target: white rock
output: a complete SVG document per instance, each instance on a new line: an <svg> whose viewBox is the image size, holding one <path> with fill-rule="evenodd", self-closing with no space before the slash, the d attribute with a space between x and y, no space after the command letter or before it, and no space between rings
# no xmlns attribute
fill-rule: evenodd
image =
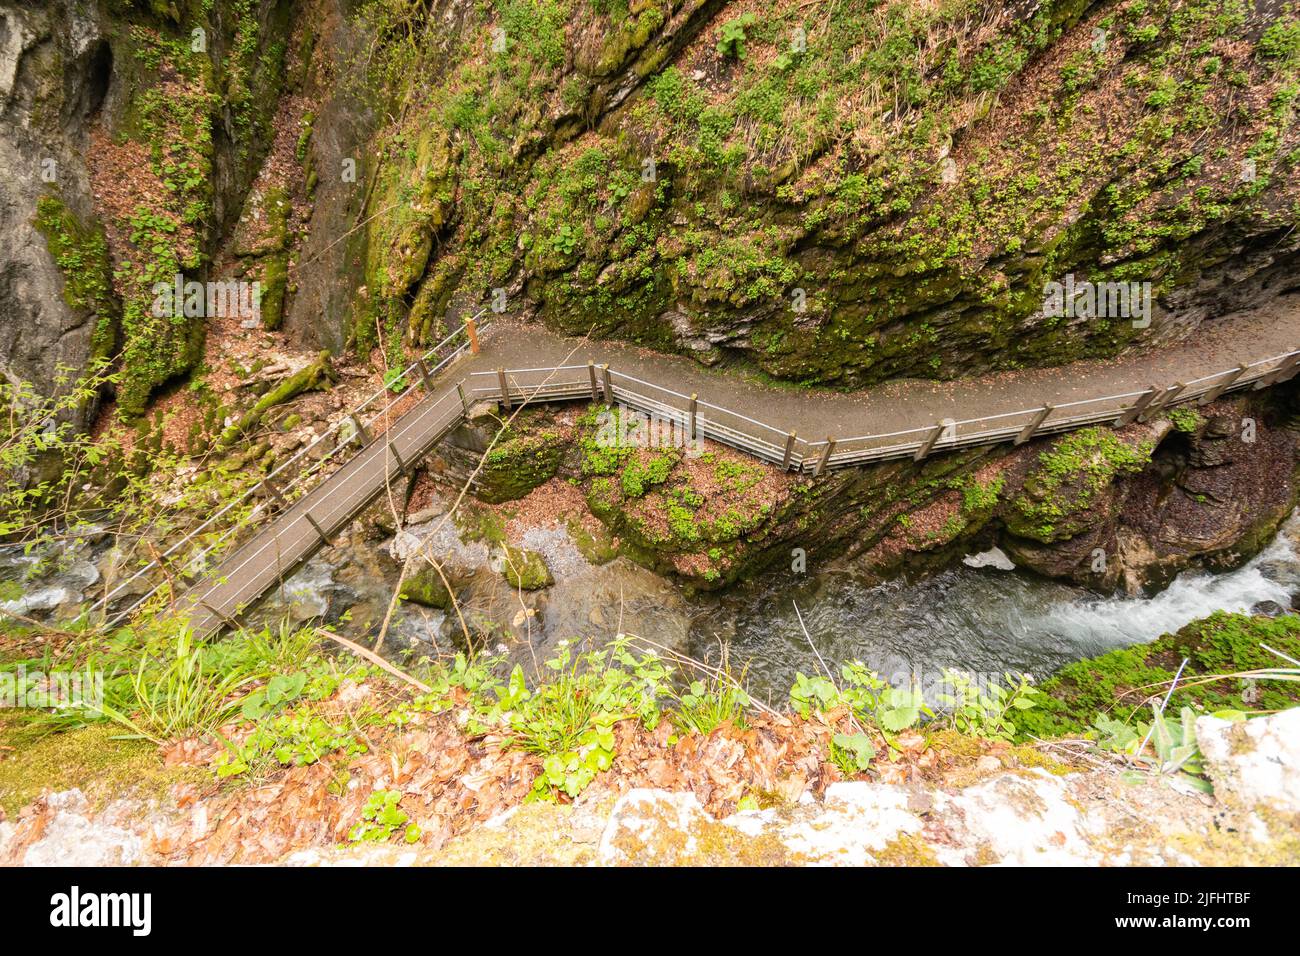
<svg viewBox="0 0 1300 956"><path fill-rule="evenodd" d="M1016 566L1012 560L999 548L995 546L986 551L963 557L963 564L970 567L977 568L989 567L994 569L1007 571L1014 570Z"/></svg>
<svg viewBox="0 0 1300 956"><path fill-rule="evenodd" d="M1066 787L1060 780L1041 770L1031 776L1005 774L964 790L953 797L936 794L936 805L943 810L957 811L968 838L962 842L971 847L985 845L1005 864L1034 865L1083 865L1097 862L1098 854L1088 844L1084 836L1085 823L1079 810L1068 801Z"/></svg>
<svg viewBox="0 0 1300 956"><path fill-rule="evenodd" d="M880 850L903 834L914 834L921 831L923 824L919 817L907 809L908 799L905 790L892 786L856 781L835 783L827 787L824 802L820 810L780 829L778 835L782 842L793 851L825 864L863 866L872 861L871 851Z"/></svg>
<svg viewBox="0 0 1300 956"><path fill-rule="evenodd" d="M598 860L606 866L626 861L627 856L616 844L621 839L630 837L645 844L645 859L637 862L658 863L659 843L654 837L667 831L684 834L685 838L680 848L683 855L695 854L697 843L693 830L699 825L712 822L712 818L691 792L680 793L654 789L639 788L622 795L615 804L602 834L598 850ZM662 863L671 864L672 859L663 859Z"/></svg>
<svg viewBox="0 0 1300 956"><path fill-rule="evenodd" d="M122 866L137 863L142 855L142 842L139 836L120 827L97 824L77 813L60 810L49 823L42 838L29 847L22 859L25 866Z"/></svg>
<svg viewBox="0 0 1300 956"><path fill-rule="evenodd" d="M1272 715L1240 722L1232 722L1208 716L1199 718L1196 723L1196 736L1218 799L1233 798L1248 810L1263 805L1283 813L1300 813L1300 708L1294 708Z"/></svg>

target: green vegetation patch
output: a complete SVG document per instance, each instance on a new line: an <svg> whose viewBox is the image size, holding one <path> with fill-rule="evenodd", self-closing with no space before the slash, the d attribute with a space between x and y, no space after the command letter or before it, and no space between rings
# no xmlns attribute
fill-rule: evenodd
<svg viewBox="0 0 1300 956"><path fill-rule="evenodd" d="M1074 536L1097 521L1095 506L1117 477L1138 472L1149 463L1154 444L1150 439L1126 440L1108 428L1094 427L1079 430L1059 439L1039 455L1020 492L1012 501L1006 517L1008 530L1019 536L1047 543Z"/></svg>
<svg viewBox="0 0 1300 956"><path fill-rule="evenodd" d="M1035 709L1020 716L1020 732L1042 737L1075 735L1088 731L1099 713L1125 719L1150 695L1162 696L1184 657L1190 660L1170 703L1173 713L1185 705L1208 712L1225 709L1273 711L1300 705L1300 686L1294 682L1232 679L1200 683L1198 678L1285 665L1284 661L1259 646L1264 643L1289 656L1300 658L1300 616L1289 615L1273 619L1219 611L1151 643L1118 650L1067 665L1038 687L1044 693Z"/></svg>

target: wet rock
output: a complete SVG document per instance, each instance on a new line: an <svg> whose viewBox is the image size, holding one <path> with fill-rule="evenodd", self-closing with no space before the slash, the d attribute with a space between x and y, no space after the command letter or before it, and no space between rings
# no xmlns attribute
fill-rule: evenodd
<svg viewBox="0 0 1300 956"><path fill-rule="evenodd" d="M970 567L977 568L987 567L1007 571L1014 570L1016 565L999 547L993 547L986 551L972 555L968 555L963 558L963 564Z"/></svg>
<svg viewBox="0 0 1300 956"><path fill-rule="evenodd" d="M1275 601L1267 600L1255 603L1250 609L1250 614L1271 617L1277 617L1289 613L1287 609Z"/></svg>
<svg viewBox="0 0 1300 956"><path fill-rule="evenodd" d="M549 586L554 583L554 579L543 558L539 553L516 547L509 546L504 549L501 559L500 569L506 580L511 586L525 590L538 590Z"/></svg>
<svg viewBox="0 0 1300 956"><path fill-rule="evenodd" d="M54 610L75 600L80 595L64 587L46 587L28 592L16 599L0 603L0 607L11 614L28 615L34 612L45 612Z"/></svg>
<svg viewBox="0 0 1300 956"><path fill-rule="evenodd" d="M443 578L443 573L432 567L425 567L403 581L400 593L403 599L427 607L448 610L452 604L452 596Z"/></svg>

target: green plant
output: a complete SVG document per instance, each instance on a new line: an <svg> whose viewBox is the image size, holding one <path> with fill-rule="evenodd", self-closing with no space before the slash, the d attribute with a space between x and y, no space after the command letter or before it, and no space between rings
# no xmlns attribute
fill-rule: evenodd
<svg viewBox="0 0 1300 956"><path fill-rule="evenodd" d="M361 811L361 820L350 829L349 839L354 842L386 842L400 832L405 843L416 843L422 834L418 825L409 821L409 816L399 805L402 794L396 790L372 792Z"/></svg>
<svg viewBox="0 0 1300 956"><path fill-rule="evenodd" d="M1018 729L1010 717L1014 712L1033 709L1036 693L1025 674L1016 678L1006 674L1011 690L993 680L981 688L968 673L945 668L940 684L951 688L951 692L938 694L936 702L947 707L947 717L954 729L963 734L988 739L1012 740Z"/></svg>
<svg viewBox="0 0 1300 956"><path fill-rule="evenodd" d="M246 719L256 721L285 704L299 697L307 685L308 675L303 670L291 675L274 675L264 687L253 691L244 697L241 707L241 714Z"/></svg>
<svg viewBox="0 0 1300 956"><path fill-rule="evenodd" d="M925 702L920 687L903 688L893 687L858 661L842 665L840 673L842 685L838 687L829 677L809 677L798 672L790 694L791 706L800 716L807 717L814 710L825 711L841 705L846 706L859 721L876 726L888 742L893 736L919 723L922 717L934 717L933 712Z"/></svg>
<svg viewBox="0 0 1300 956"><path fill-rule="evenodd" d="M228 751L217 758L217 775L224 778L258 771L273 761L283 766L302 766L316 763L326 756L337 753L349 756L366 752L367 748L342 726L332 723L304 708L278 716L272 720L259 723L242 746L228 746Z"/></svg>
<svg viewBox="0 0 1300 956"><path fill-rule="evenodd" d="M876 749L870 737L863 733L848 734L836 733L832 738L829 745L829 758L846 777L867 771L876 754Z"/></svg>
<svg viewBox="0 0 1300 956"><path fill-rule="evenodd" d="M744 728L744 712L751 702L743 689L743 675L734 678L724 670L723 674L711 674L705 679L692 680L684 692L671 694L677 705L669 712L670 721L683 733L709 734L721 724L729 722L738 727Z"/></svg>
<svg viewBox="0 0 1300 956"><path fill-rule="evenodd" d="M102 708L105 714L138 736L157 743L210 732L231 718L240 706L239 691L257 678L241 668L225 672L215 671L206 666L201 648L195 644L188 628L181 628L171 653L159 666L143 656L130 682L130 695L122 710L105 702Z"/></svg>
<svg viewBox="0 0 1300 956"><path fill-rule="evenodd" d="M745 46L747 28L753 27L757 22L757 16L751 12L746 12L740 16L723 24L721 28L719 41L716 46L717 52L725 57L744 59L746 55Z"/></svg>
<svg viewBox="0 0 1300 956"><path fill-rule="evenodd" d="M1098 747L1105 751L1126 754L1141 766L1155 773L1173 776L1208 794L1214 790L1205 775L1194 726L1198 715L1191 707L1183 707L1177 718L1165 715L1158 703L1152 703L1152 721L1130 727L1127 723L1102 715L1096 718L1094 725L1099 735ZM1246 714L1235 710L1218 711L1213 716L1236 721L1246 719ZM1149 742L1151 753L1146 752Z"/></svg>
<svg viewBox="0 0 1300 956"><path fill-rule="evenodd" d="M611 765L615 752L614 724L624 719L639 719L648 730L657 725L661 715L659 699L666 695L672 669L651 652L634 654L625 638L576 656L566 641L544 666L551 676L534 690L529 690L521 667L515 666L506 682L488 681L479 687L471 699L469 727L472 733L493 730L505 736L505 746L516 747L542 756L543 766L529 799L554 799L558 792L574 798L601 772Z"/></svg>

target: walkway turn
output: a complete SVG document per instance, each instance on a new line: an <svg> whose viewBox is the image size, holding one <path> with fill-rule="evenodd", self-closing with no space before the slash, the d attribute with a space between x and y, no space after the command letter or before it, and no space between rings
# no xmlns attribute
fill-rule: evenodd
<svg viewBox="0 0 1300 956"><path fill-rule="evenodd" d="M818 474L825 465L904 456L920 457L962 444L984 444L1111 419L1129 407L1133 414L1254 382L1262 384L1294 375L1300 366L1300 353L1282 359L1300 346L1300 296L1290 296L1266 308L1207 322L1193 341L1148 354L1105 361L1082 362L1059 368L1015 371L950 382L900 381L851 393L784 387L736 371L707 369L692 361L621 343L562 337L537 326L497 319L481 333L481 352L463 356L430 379L422 399L319 485L286 507L179 599L198 638L220 630L330 540L464 419L465 399L493 399L501 394L498 369L504 369L512 399L554 400L602 395L644 411L684 414L691 395L698 395L702 434L764 458ZM617 379L604 379L588 362L616 370Z"/></svg>

